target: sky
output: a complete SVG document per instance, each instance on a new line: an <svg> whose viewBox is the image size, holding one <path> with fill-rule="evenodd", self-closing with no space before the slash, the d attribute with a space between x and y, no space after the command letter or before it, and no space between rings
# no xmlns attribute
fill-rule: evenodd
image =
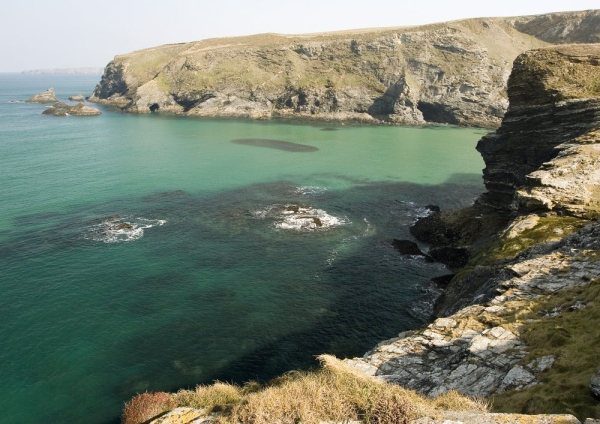
<svg viewBox="0 0 600 424"><path fill-rule="evenodd" d="M600 0L506 0L500 1L464 0L411 0L298 0L293 2L284 0L142 0L20 0L2 2L0 19L0 72L18 72L32 69L104 66L116 55L164 44L194 41L209 38L271 32L276 33L293 34L363 28L415 25L474 17L516 16L600 8Z"/></svg>

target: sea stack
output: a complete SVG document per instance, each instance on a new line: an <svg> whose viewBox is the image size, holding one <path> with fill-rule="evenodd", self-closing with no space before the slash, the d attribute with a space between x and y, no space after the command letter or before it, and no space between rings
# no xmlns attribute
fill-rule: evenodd
<svg viewBox="0 0 600 424"><path fill-rule="evenodd" d="M52 103L57 102L56 94L54 88L50 88L46 91L35 95L33 97L25 101L28 101L26 102L39 103Z"/></svg>

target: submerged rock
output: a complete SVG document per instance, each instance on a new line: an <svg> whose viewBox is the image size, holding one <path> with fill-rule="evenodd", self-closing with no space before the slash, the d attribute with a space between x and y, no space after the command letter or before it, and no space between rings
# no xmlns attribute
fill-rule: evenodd
<svg viewBox="0 0 600 424"><path fill-rule="evenodd" d="M85 104L80 103L75 106L70 106L62 102L58 102L51 107L42 112L42 114L52 115L57 116L91 116L100 115L101 113L98 109L91 107L83 105Z"/></svg>
<svg viewBox="0 0 600 424"><path fill-rule="evenodd" d="M35 95L33 97L25 101L28 101L26 102L43 103L52 103L57 102L56 94L54 88L50 88L46 91Z"/></svg>

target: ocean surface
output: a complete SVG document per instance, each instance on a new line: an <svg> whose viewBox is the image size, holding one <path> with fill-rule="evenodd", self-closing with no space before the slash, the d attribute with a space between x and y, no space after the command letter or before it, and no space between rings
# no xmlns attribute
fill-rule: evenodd
<svg viewBox="0 0 600 424"><path fill-rule="evenodd" d="M124 403L139 392L172 391L218 380L242 383L251 379L264 381L291 369L314 367L316 354L329 353L342 357L360 356L378 342L426 322L437 291L429 278L447 273L443 266L400 255L391 247L392 238L409 238L408 226L426 212L427 203L447 208L470 204L483 189L481 178L482 161L474 146L485 131L450 127L411 128L239 120L217 120L122 114L100 106L104 114L96 117L55 117L40 114L48 106L19 102L53 86L60 100L79 93L91 94L99 76L59 76L0 74L0 423L117 423Z"/></svg>

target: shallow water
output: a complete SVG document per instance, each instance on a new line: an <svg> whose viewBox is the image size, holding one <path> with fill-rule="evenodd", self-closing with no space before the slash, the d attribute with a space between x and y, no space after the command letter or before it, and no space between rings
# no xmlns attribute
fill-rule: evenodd
<svg viewBox="0 0 600 424"><path fill-rule="evenodd" d="M218 379L230 381L265 380L290 369L314 367L314 354L331 353L342 357L362 354L377 342L425 322L435 290L427 280L447 272L441 265L396 255L390 240L409 237L408 227L432 202L446 208L469 204L483 189L480 174L483 163L474 148L483 131L445 127L411 128L193 119L148 115L119 114L105 108L99 117L57 117L40 115L46 106L16 102L53 86L61 100L80 92L91 93L97 77L81 76L27 76L0 73L0 341L0 423L117 422L123 403L138 392L177 389ZM242 139L262 140L259 144L231 142ZM290 146L304 146L300 151L289 151Z"/></svg>

